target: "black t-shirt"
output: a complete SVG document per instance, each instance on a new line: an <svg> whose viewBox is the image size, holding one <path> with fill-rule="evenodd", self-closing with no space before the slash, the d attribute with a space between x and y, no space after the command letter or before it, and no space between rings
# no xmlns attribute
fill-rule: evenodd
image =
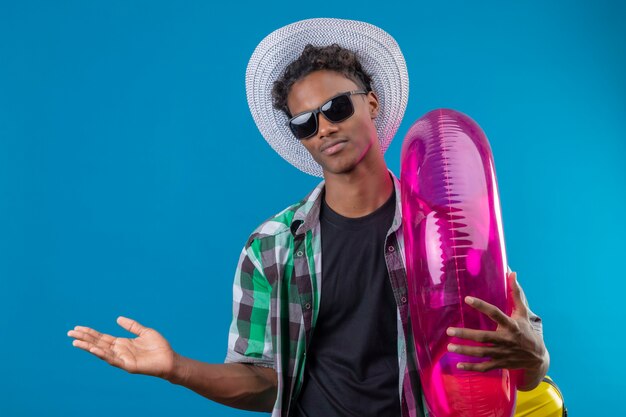
<svg viewBox="0 0 626 417"><path fill-rule="evenodd" d="M302 390L294 408L294 415L299 417L366 416L400 416L400 412L397 343L397 310L384 257L385 239L393 220L395 209L395 190L388 201L373 213L360 218L346 218L333 211L324 201L320 212L322 257L322 282L319 314L308 353Z"/></svg>

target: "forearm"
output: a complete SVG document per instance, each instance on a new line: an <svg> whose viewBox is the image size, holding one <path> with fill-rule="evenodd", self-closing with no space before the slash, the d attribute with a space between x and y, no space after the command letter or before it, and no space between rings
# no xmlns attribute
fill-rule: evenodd
<svg viewBox="0 0 626 417"><path fill-rule="evenodd" d="M175 354L174 367L171 373L166 379L175 384L184 386L209 399L228 406L247 410L271 412L273 408L277 392L277 377L274 369L246 364L233 363L225 364L210 364L201 362Z"/></svg>

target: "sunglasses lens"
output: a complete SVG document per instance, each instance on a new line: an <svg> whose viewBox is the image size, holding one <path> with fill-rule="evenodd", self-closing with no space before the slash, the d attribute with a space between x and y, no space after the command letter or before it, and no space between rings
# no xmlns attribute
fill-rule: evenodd
<svg viewBox="0 0 626 417"><path fill-rule="evenodd" d="M354 108L351 101L350 96L346 94L334 98L322 106L321 110L325 117L330 121L335 123L340 122L348 118L353 114Z"/></svg>
<svg viewBox="0 0 626 417"><path fill-rule="evenodd" d="M354 112L354 108L350 96L351 93L345 93L330 100L323 105L319 109L326 119L333 123L341 122L349 118ZM317 110L298 115L289 121L289 127L296 138L301 139L305 139L314 135L317 131Z"/></svg>
<svg viewBox="0 0 626 417"><path fill-rule="evenodd" d="M314 134L317 128L316 123L316 115L312 112L307 112L296 117L290 121L289 125L292 132L296 138L301 139L306 138Z"/></svg>

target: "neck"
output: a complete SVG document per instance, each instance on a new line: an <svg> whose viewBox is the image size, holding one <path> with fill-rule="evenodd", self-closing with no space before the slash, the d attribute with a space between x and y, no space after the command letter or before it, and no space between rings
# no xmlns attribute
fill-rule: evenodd
<svg viewBox="0 0 626 417"><path fill-rule="evenodd" d="M381 154L380 161L372 165L361 164L348 173L338 174L325 173L325 201L334 211L343 216L353 218L365 216L373 212L384 204L392 194L393 183Z"/></svg>

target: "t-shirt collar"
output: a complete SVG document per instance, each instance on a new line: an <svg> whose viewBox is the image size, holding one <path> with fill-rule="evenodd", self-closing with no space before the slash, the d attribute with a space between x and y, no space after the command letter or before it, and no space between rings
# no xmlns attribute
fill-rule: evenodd
<svg viewBox="0 0 626 417"><path fill-rule="evenodd" d="M325 185L325 181L321 181L302 201L300 206L296 211L293 217L290 227L292 233L294 237L304 234L308 231L313 229L319 225L319 216L323 195L323 190ZM394 232L402 225L402 219L400 182L392 172L388 170L393 180L394 184L396 200L394 219L391 227L390 232Z"/></svg>

